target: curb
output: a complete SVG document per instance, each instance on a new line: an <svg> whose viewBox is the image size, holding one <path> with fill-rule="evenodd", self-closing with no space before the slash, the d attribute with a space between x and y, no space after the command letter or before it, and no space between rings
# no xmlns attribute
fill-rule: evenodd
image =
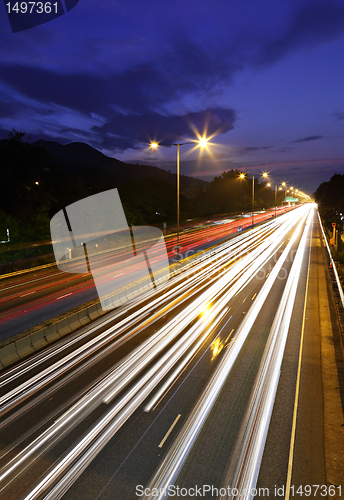
<svg viewBox="0 0 344 500"><path fill-rule="evenodd" d="M103 310L101 304L98 302L75 312L68 316L65 316L49 325L43 325L37 330L32 332L28 331L23 336L19 334L10 339L6 339L5 344L0 349L0 370L4 369L65 336L109 312ZM123 290L122 295L121 302L125 303L137 296L141 295L142 292L138 289L139 285L135 284L130 290ZM171 276L180 269L173 269Z"/></svg>
<svg viewBox="0 0 344 500"><path fill-rule="evenodd" d="M100 303L88 307L72 314L48 326L44 326L40 329L24 336L20 338L14 338L0 349L0 370L4 369L52 343L71 332L79 328L106 313L102 309Z"/></svg>

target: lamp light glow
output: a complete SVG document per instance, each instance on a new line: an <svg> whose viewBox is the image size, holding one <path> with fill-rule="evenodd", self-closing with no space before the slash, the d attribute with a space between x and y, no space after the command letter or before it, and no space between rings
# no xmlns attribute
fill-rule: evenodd
<svg viewBox="0 0 344 500"><path fill-rule="evenodd" d="M198 141L200 146L202 147L206 147L208 145L208 141L207 139L203 137L204 138L202 138Z"/></svg>

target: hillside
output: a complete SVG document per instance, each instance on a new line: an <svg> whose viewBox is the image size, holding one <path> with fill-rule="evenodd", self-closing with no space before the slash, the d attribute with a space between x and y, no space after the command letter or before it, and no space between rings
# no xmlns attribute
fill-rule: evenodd
<svg viewBox="0 0 344 500"><path fill-rule="evenodd" d="M176 219L176 175L159 168L150 166L126 164L114 158L110 158L88 145L81 143L62 145L54 141L38 141L32 144L25 140L25 133L13 130L7 139L0 141L0 157L2 180L0 184L0 241L5 240L8 227L10 230L11 244L50 240L50 219L61 209L84 198L114 188L118 190L129 225L142 225L149 224L160 225L164 222L174 224ZM204 193L207 183L202 180L181 176L180 214L181 220L199 216L203 209L200 199Z"/></svg>
<svg viewBox="0 0 344 500"><path fill-rule="evenodd" d="M103 178L105 174L109 181L109 173L112 182L119 186L130 181L148 178L161 179L171 184L176 185L176 174L154 166L128 164L114 158L108 157L99 151L84 143L78 142L62 145L54 141L48 141L40 140L31 144L44 149L48 152L52 164L61 169L68 169L69 172L89 179L91 175L92 182L97 182L97 176ZM181 175L180 180L181 191L187 198L193 198L200 190L210 184L205 181L187 176Z"/></svg>

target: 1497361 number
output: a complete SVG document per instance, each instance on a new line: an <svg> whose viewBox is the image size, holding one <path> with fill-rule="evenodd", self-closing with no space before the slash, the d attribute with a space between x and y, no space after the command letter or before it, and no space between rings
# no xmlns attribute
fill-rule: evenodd
<svg viewBox="0 0 344 500"><path fill-rule="evenodd" d="M304 496L306 497L319 495L325 497L331 497L337 495L342 496L342 486L328 485L330 486L324 485L303 485L305 486L300 486L296 488L295 486L290 486L290 493L292 497L299 496Z"/></svg>
<svg viewBox="0 0 344 500"><path fill-rule="evenodd" d="M58 2L53 3L49 2L16 2L12 7L10 2L6 4L9 14L12 12L19 13L23 14L28 13L30 14L35 12L39 14L42 13L50 14L52 12L58 14Z"/></svg>

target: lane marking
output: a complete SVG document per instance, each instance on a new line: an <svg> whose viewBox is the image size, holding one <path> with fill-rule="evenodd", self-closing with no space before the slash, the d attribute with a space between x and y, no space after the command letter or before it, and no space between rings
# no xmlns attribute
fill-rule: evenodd
<svg viewBox="0 0 344 500"><path fill-rule="evenodd" d="M32 283L46 279L54 278L59 275L59 273L55 273L55 275L49 275L34 279L31 280L25 283ZM19 284L12 285L8 287L2 288L1 291L2 292L15 288L17 288L24 285L22 284L24 283L17 283ZM89 278L85 281L93 280L93 277ZM0 278L0 280L5 276L7 275L1 275ZM53 282L50 286L54 286L54 284ZM74 279L73 277L70 279ZM27 270L30 271L30 270L31 269ZM86 274L83 275L86 276ZM49 286L49 282L48 285Z"/></svg>
<svg viewBox="0 0 344 500"><path fill-rule="evenodd" d="M288 465L287 476L286 489L285 500L289 500L293 466L294 453L296 426L299 398L300 379L301 373L301 368L303 348L306 313L307 302L309 283L310 266L310 262L312 246L310 246L308 266L306 288L303 314L299 356L298 365L295 395L293 417L291 436L290 445ZM313 230L311 229L310 241L312 242Z"/></svg>
<svg viewBox="0 0 344 500"><path fill-rule="evenodd" d="M36 291L31 291L33 292L30 292L20 296L20 297L24 297L31 294L36 293Z"/></svg>
<svg viewBox="0 0 344 500"><path fill-rule="evenodd" d="M257 294L258 293L255 293L251 300L253 301Z"/></svg>
<svg viewBox="0 0 344 500"><path fill-rule="evenodd" d="M155 398L154 396L145 408L145 411L151 411L147 409L153 401L154 407L150 409L154 411L167 394L176 383L189 366L193 361L202 347L203 341L194 353L182 370L172 382L171 385L167 389L155 403ZM186 376L179 386L180 388L188 378L200 361L210 349L212 344L209 344L207 348L201 357L191 369L191 370ZM219 337L221 333L232 317L231 315L230 317L222 327L216 336L213 341ZM233 329L231 333L235 330Z"/></svg>
<svg viewBox="0 0 344 500"><path fill-rule="evenodd" d="M161 448L162 448L165 442L170 434L177 423L181 416L181 414L179 414L176 418L175 420L167 432L165 436L161 442L160 443L158 447Z"/></svg>
<svg viewBox="0 0 344 500"><path fill-rule="evenodd" d="M73 293L68 293L70 294L67 294L63 296L57 298L56 300L59 300L72 294Z"/></svg>
<svg viewBox="0 0 344 500"><path fill-rule="evenodd" d="M228 340L231 336L234 331L234 328L233 328L227 337L225 341L226 344Z"/></svg>

